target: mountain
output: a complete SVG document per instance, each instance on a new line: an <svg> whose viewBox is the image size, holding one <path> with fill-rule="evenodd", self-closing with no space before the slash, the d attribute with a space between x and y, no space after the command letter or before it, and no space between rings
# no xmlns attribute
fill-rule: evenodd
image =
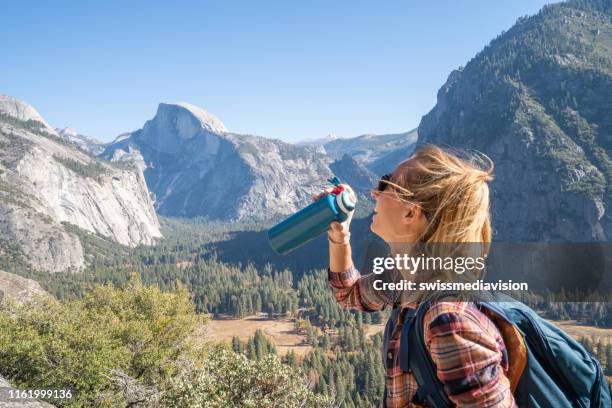
<svg viewBox="0 0 612 408"><path fill-rule="evenodd" d="M323 144L324 149L329 156L335 160L342 158L345 154L349 155L379 176L382 169L386 170L382 174L391 170L398 164L409 157L412 153L417 140L417 130L415 129L405 133L380 135L368 134L350 138L336 139Z"/></svg>
<svg viewBox="0 0 612 408"><path fill-rule="evenodd" d="M70 143L71 143L83 150L93 155L98 155L104 151L105 145L104 143L94 138L89 137L78 133L74 128L66 127L62 129L56 128L55 130L59 136Z"/></svg>
<svg viewBox="0 0 612 408"><path fill-rule="evenodd" d="M495 179L492 183L492 204L495 238L502 240L570 240L575 241L604 240L612 238L611 152L612 148L612 5L609 0L583 0L547 5L536 16L520 18L512 28L495 39L463 68L452 72L438 93L436 106L422 120L418 129L419 137L418 144L429 143L479 150L490 156L496 164Z"/></svg>
<svg viewBox="0 0 612 408"><path fill-rule="evenodd" d="M30 105L11 97L2 96L0 100L0 268L20 262L25 267L52 272L82 269L85 261L81 241L70 225L108 238L121 244L131 246L153 243L161 235L159 223L146 187L142 172L137 168L109 163L85 153L61 138L57 134Z"/></svg>
<svg viewBox="0 0 612 408"><path fill-rule="evenodd" d="M328 165L333 161L314 147L300 146L258 136L230 133L218 118L198 107L185 103L168 104L161 103L154 118L146 122L142 129L119 137L107 146L101 157L115 161L132 161L143 168L148 187L155 195L155 205L159 214L184 217L205 216L212 219L239 220L252 218L267 219L276 215L292 213L310 202L311 195L326 184L326 179L333 175Z"/></svg>

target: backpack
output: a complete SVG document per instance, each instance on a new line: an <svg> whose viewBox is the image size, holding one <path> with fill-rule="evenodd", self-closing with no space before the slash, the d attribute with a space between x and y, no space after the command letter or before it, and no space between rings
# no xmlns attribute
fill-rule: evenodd
<svg viewBox="0 0 612 408"><path fill-rule="evenodd" d="M522 361L514 366L514 378L509 377L516 404L520 407L548 408L575 407L612 407L610 391L600 365L596 358L586 351L583 346L553 324L539 317L537 313L525 305L505 295L495 295L495 301L475 301L474 304L496 324L506 343L508 337L514 334L523 353ZM432 302L427 300L408 316L402 329L400 341L400 365L403 371L411 371L419 386L417 398L436 408L453 406L436 374L436 368L425 345L423 327L423 319ZM515 354L508 356L510 362L522 359Z"/></svg>

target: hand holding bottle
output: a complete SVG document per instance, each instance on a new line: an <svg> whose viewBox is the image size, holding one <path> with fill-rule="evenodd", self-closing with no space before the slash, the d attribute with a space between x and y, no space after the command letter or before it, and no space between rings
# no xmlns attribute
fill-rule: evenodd
<svg viewBox="0 0 612 408"><path fill-rule="evenodd" d="M332 221L330 224L330 229L328 232L328 236L331 242L341 244L348 243L350 236L350 225L354 211L354 210L349 212L346 220L341 222L337 221ZM332 193L334 189L332 188L327 188L319 193L312 196L314 202L315 201L328 194ZM341 185L345 188L351 188L346 185Z"/></svg>
<svg viewBox="0 0 612 408"><path fill-rule="evenodd" d="M285 219L268 230L268 240L273 250L277 253L283 255L314 239L318 236L326 232L331 243L346 246L350 234L348 232L350 220L357 200L353 190L347 184L342 184L336 176L328 180L334 186L324 190L319 194L313 196L314 202Z"/></svg>

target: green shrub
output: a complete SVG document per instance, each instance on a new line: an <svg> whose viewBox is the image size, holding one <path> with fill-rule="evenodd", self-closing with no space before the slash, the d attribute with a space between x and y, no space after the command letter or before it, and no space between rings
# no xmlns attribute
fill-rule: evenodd
<svg viewBox="0 0 612 408"><path fill-rule="evenodd" d="M172 380L172 386L165 394L162 400L162 406L180 408L190 406L217 408L234 407L250 407L257 408L276 407L280 408L307 407L331 407L333 403L328 399L314 394L304 383L302 376L290 367L282 363L276 355L270 353L259 360L249 360L244 354L237 354L220 346L216 351L209 354L202 367L188 367L178 376Z"/></svg>
<svg viewBox="0 0 612 408"><path fill-rule="evenodd" d="M194 351L187 340L197 327L198 318L193 312L193 305L186 290L180 286L175 293L163 293L157 288L143 286L138 278L133 278L125 289L117 289L110 286L96 286L80 300L63 303L53 299L42 299L34 305L20 307L15 310L4 309L0 311L0 372L17 386L41 388L70 388L74 390L74 400L57 403L62 406L110 406L125 405L127 397L117 389L122 376L132 383L161 390L165 383L178 371L177 360L191 355Z"/></svg>

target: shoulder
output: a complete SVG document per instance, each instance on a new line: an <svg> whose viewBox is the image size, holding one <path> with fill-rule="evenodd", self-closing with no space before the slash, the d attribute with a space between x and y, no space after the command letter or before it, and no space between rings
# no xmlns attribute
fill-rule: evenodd
<svg viewBox="0 0 612 408"><path fill-rule="evenodd" d="M491 346L499 341L500 335L494 323L471 302L437 302L428 309L423 318L425 339L428 344L434 337L453 337L460 338L467 341L474 341L480 343L490 343Z"/></svg>

